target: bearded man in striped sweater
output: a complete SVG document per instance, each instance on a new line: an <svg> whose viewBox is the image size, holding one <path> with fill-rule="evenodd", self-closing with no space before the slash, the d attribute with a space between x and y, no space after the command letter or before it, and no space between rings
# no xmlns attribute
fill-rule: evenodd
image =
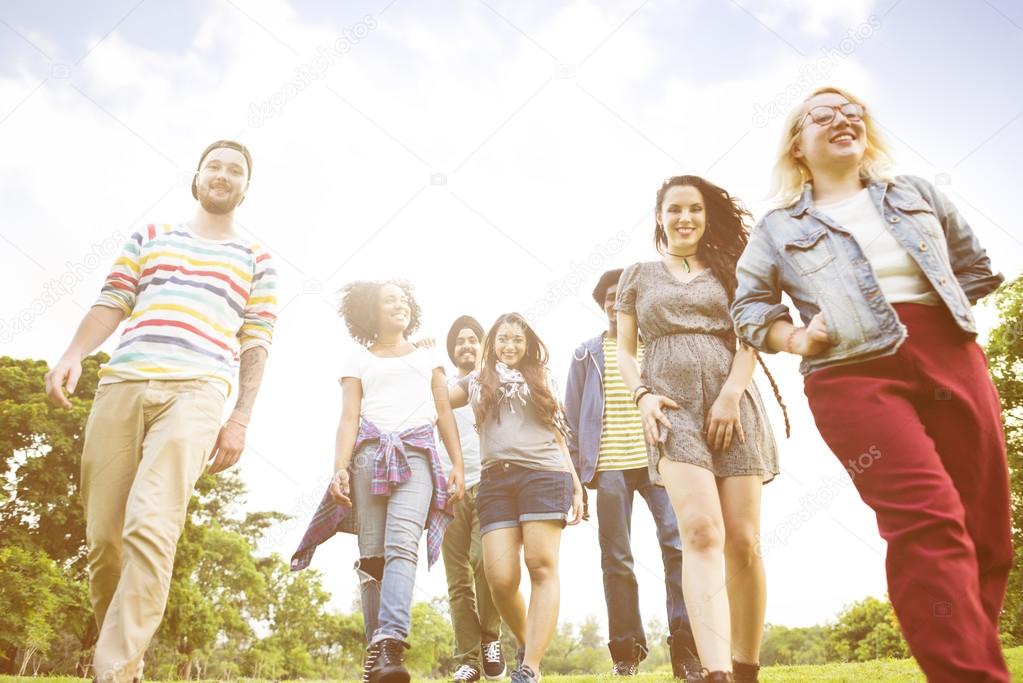
<svg viewBox="0 0 1023 683"><path fill-rule="evenodd" d="M640 414L619 372L616 359L617 345L616 295L622 268L604 272L593 291L593 298L607 316L607 331L581 344L573 354L566 389L566 416L571 431L568 448L579 478L586 488L597 489L597 516L602 569L609 628L609 648L613 663L612 676L635 675L649 652L639 607L638 586L631 544L631 519L635 493L644 498L656 525L665 581L670 655L675 679L703 680L682 592L682 546L678 525L667 494L655 469L650 467ZM652 567L647 567L640 573L649 574Z"/></svg>
<svg viewBox="0 0 1023 683"><path fill-rule="evenodd" d="M276 274L266 247L235 232L233 214L248 190L253 163L247 149L238 142L222 140L211 144L201 155L191 190L199 205L191 220L179 224L151 225L131 236L107 277L98 299L83 319L66 352L47 375L46 388L51 399L66 407L81 375L81 360L106 340L124 320L120 342L99 374L99 384L86 427L81 466L81 490L85 509L90 595L99 631L93 663L94 679L116 683L141 679L143 655L162 618L166 605L175 552L195 483L206 466L211 474L234 466L244 449L246 431L269 351L276 314ZM224 405L237 380L239 388L233 411L224 422Z"/></svg>

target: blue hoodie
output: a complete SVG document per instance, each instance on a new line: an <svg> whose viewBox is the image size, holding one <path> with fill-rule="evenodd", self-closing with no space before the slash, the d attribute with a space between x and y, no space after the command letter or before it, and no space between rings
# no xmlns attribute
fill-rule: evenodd
<svg viewBox="0 0 1023 683"><path fill-rule="evenodd" d="M567 421L570 429L568 448L575 469L584 486L595 487L594 479L597 465L604 410L604 387L603 376L604 362L603 343L604 333L582 343L574 352L567 379L565 405Z"/></svg>

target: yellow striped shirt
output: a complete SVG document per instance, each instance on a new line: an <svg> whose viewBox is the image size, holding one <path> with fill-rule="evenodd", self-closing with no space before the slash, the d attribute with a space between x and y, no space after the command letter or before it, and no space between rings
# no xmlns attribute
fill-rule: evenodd
<svg viewBox="0 0 1023 683"><path fill-rule="evenodd" d="M604 410L596 471L637 469L647 466L647 456L640 414L620 374L617 363L617 347L615 338L605 335L603 342L604 362L603 382L604 386ZM643 347L639 346L637 355L641 364L643 355Z"/></svg>

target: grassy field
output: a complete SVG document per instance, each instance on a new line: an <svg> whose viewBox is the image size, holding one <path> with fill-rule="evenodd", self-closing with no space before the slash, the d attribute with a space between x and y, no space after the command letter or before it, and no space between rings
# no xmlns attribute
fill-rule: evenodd
<svg viewBox="0 0 1023 683"><path fill-rule="evenodd" d="M863 682L876 683L925 683L925 678L913 660L895 660L852 664L835 664L820 666L770 667L762 670L760 680L764 683L858 683ZM0 676L0 683L78 683L86 679L54 677L22 678L10 676ZM551 675L542 677L545 682L556 683L586 683L612 681L611 676L559 676ZM1023 647L1005 650L1013 679L1023 681ZM653 683L672 680L671 676L648 673L634 677L635 683Z"/></svg>

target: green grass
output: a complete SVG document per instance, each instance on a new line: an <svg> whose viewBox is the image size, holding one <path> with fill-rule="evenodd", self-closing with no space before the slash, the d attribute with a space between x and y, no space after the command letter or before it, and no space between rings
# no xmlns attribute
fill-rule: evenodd
<svg viewBox="0 0 1023 683"><path fill-rule="evenodd" d="M880 661L852 664L835 664L815 666L769 667L762 670L760 680L764 683L855 683L864 681L890 683L924 683L925 678L913 660L898 660ZM587 675L571 676L560 676L550 675L542 677L545 682L556 683L575 683L612 682L612 677ZM68 677L19 678L12 676L0 676L0 683L78 683L85 680ZM1006 650L1006 654L1013 680L1023 680L1023 646ZM670 675L642 674L632 679L637 683L652 683L672 680Z"/></svg>

